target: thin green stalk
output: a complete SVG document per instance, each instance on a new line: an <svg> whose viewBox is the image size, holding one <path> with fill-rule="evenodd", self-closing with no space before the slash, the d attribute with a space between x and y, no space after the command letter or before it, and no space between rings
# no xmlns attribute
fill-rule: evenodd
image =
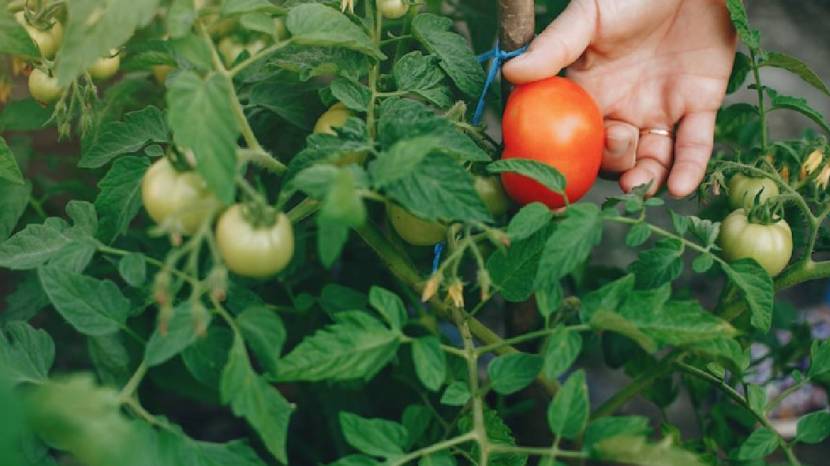
<svg viewBox="0 0 830 466"><path fill-rule="evenodd" d="M386 464L389 466L402 466L410 462L425 456L445 450L447 450L457 445L471 441L475 439L474 435L471 432L463 435L431 445L390 461Z"/></svg>
<svg viewBox="0 0 830 466"><path fill-rule="evenodd" d="M228 72L229 76L233 78L247 67L265 57L291 44L293 40L290 38L276 43L262 50L256 54L248 58L231 68Z"/></svg>
<svg viewBox="0 0 830 466"><path fill-rule="evenodd" d="M754 50L750 50L750 56L753 74L755 82L759 105L758 105L760 120L762 135L761 133L762 141L762 150L766 150L768 146L768 136L767 117L766 113L764 92L760 76L759 67L756 54Z"/></svg>
<svg viewBox="0 0 830 466"><path fill-rule="evenodd" d="M543 456L558 457L578 459L588 458L588 454L581 451L575 451L561 450L557 448L533 447L514 446L505 444L493 444L491 448L493 452L504 453L510 453L522 455Z"/></svg>
<svg viewBox="0 0 830 466"><path fill-rule="evenodd" d="M547 336L554 333L560 329L558 328L549 328L531 332L511 338L505 339L500 342L478 347L476 350L478 354L483 354L497 349L506 345L515 345L539 338ZM589 331L591 326L585 325L575 325L566 327L566 330L580 332Z"/></svg>
<svg viewBox="0 0 830 466"><path fill-rule="evenodd" d="M121 391L120 391L118 399L123 404L132 398L137 389L147 372L149 368L145 361L143 361L138 367Z"/></svg>
<svg viewBox="0 0 830 466"><path fill-rule="evenodd" d="M596 409L591 415L591 419L595 419L606 416L611 415L621 407L653 383L659 378L671 372L673 361L680 357L681 353L673 353L663 358L659 363L653 366L648 370L637 377L628 385L616 393Z"/></svg>
<svg viewBox="0 0 830 466"><path fill-rule="evenodd" d="M454 307L453 312L454 320L461 334L465 349L470 390L473 395L472 400L473 426L473 434L479 445L480 453L480 459L479 464L486 465L488 461L490 443L488 437L484 420L483 401L479 390L478 359L469 325L468 326L467 318L460 309Z"/></svg>

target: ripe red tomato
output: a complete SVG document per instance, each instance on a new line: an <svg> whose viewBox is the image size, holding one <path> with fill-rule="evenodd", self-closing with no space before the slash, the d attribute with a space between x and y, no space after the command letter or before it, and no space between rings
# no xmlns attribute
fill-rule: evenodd
<svg viewBox="0 0 830 466"><path fill-rule="evenodd" d="M504 148L502 159L517 158L532 159L549 165L560 171L567 180L566 193L569 202L575 202L589 191L598 174L604 146L604 127L602 114L591 96L577 84L565 78L553 77L544 80L517 86L511 94L505 108L502 124ZM516 202L523 205L536 201L541 202L552 208L558 208L565 205L563 198L532 179L513 173L503 173L502 180L506 191Z"/></svg>

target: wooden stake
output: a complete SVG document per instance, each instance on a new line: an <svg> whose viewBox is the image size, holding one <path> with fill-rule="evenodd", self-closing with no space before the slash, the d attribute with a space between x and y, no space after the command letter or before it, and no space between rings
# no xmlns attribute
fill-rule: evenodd
<svg viewBox="0 0 830 466"><path fill-rule="evenodd" d="M535 26L534 0L498 0L499 4L500 32L499 32L501 48L506 51L511 51L519 48L530 42L534 36Z"/></svg>

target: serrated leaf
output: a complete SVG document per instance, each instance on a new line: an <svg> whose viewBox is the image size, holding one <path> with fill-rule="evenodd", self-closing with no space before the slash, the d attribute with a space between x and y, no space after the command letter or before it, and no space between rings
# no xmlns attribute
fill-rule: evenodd
<svg viewBox="0 0 830 466"><path fill-rule="evenodd" d="M749 259L744 259L721 266L731 282L740 289L744 298L748 304L751 315L751 324L756 328L764 332L768 331L771 325L774 299L774 289L772 280L763 268L756 261Z"/></svg>
<svg viewBox="0 0 830 466"><path fill-rule="evenodd" d="M541 254L553 229L549 226L541 229L527 239L514 242L507 248L495 252L488 258L486 266L493 282L505 299L512 302L520 302L529 298L533 293L536 287L534 282L538 272Z"/></svg>
<svg viewBox="0 0 830 466"><path fill-rule="evenodd" d="M18 55L23 57L40 58L41 54L37 46L31 39L27 32L16 20L13 14L8 7L8 0L2 0L0 3L0 53L11 55Z"/></svg>
<svg viewBox="0 0 830 466"><path fill-rule="evenodd" d="M168 121L177 145L192 150L196 158L196 168L216 196L229 205L234 200L235 188L237 139L239 135L239 124L231 107L231 97L233 90L227 77L217 73L208 74L204 79L192 71L182 71L167 82Z"/></svg>
<svg viewBox="0 0 830 466"><path fill-rule="evenodd" d="M46 224L41 225L31 224L0 244L0 267L15 270L24 270L36 268L58 255L72 240L61 231Z"/></svg>
<svg viewBox="0 0 830 466"><path fill-rule="evenodd" d="M380 457L392 457L403 454L403 448L407 441L408 434L405 428L399 423L383 419L372 419L364 418L355 414L346 412L339 412L339 419L340 426L346 442L361 452Z"/></svg>
<svg viewBox="0 0 830 466"><path fill-rule="evenodd" d="M653 248L641 252L638 256L638 260L630 265L630 271L635 274L637 281L637 286L641 288L654 288L670 282L679 277L683 269L682 255L683 251L682 243L672 239L665 239L657 242Z"/></svg>
<svg viewBox="0 0 830 466"><path fill-rule="evenodd" d="M49 266L38 269L42 286L56 310L60 313L62 317L78 331L86 335L100 336L115 333L124 326L130 309L130 302L123 295L113 282L106 280L100 280L75 272Z"/></svg>
<svg viewBox="0 0 830 466"><path fill-rule="evenodd" d="M578 332L570 331L564 327L558 327L555 332L551 334L546 343L544 351L544 358L543 373L547 379L554 380L567 370L575 361L582 349L582 338Z"/></svg>
<svg viewBox="0 0 830 466"><path fill-rule="evenodd" d="M371 96L371 92L368 87L354 80L346 78L339 78L332 82L330 88L333 96L351 110L362 112L366 112Z"/></svg>
<svg viewBox="0 0 830 466"><path fill-rule="evenodd" d="M414 35L429 52L439 57L441 61L441 66L460 90L468 97L477 97L484 84L484 73L469 45L464 37L449 30L453 22L448 18L428 13L417 15L412 23L412 31Z"/></svg>
<svg viewBox="0 0 830 466"><path fill-rule="evenodd" d="M0 137L0 183L4 180L17 185L23 185L24 181L23 177L14 155L3 137Z"/></svg>
<svg viewBox="0 0 830 466"><path fill-rule="evenodd" d="M207 333L204 337L199 338L182 352L182 359L185 365L194 378L208 387L218 390L220 383L223 369L227 362L229 352L232 346L234 339L232 332L226 328L214 325L208 328Z"/></svg>
<svg viewBox="0 0 830 466"><path fill-rule="evenodd" d="M599 442L605 439L622 435L639 437L643 436L647 436L651 433L651 429L648 418L640 416L620 416L618 417L605 417L594 420L589 424L585 432L583 443L590 449Z"/></svg>
<svg viewBox="0 0 830 466"><path fill-rule="evenodd" d="M805 116L822 128L825 132L830 133L830 124L822 114L811 106L805 99L791 96L781 95L767 88L767 92L771 98L771 109L789 109Z"/></svg>
<svg viewBox="0 0 830 466"><path fill-rule="evenodd" d="M779 447L780 443L779 437L772 431L764 427L756 430L743 442L737 451L735 458L743 461L764 458L773 452Z"/></svg>
<svg viewBox="0 0 830 466"><path fill-rule="evenodd" d="M369 296L369 304L382 315L392 328L398 330L402 329L407 320L407 314L405 305L398 295L382 287L374 286L370 289Z"/></svg>
<svg viewBox="0 0 830 466"><path fill-rule="evenodd" d="M28 206L32 190L32 185L28 182L21 184L15 184L3 181L0 181L0 244L7 239L14 230L18 222Z"/></svg>
<svg viewBox="0 0 830 466"><path fill-rule="evenodd" d="M512 158L497 161L490 163L487 167L488 173L500 173L509 172L518 174L529 178L539 183L554 192L560 194L564 194L566 185L566 179L557 169L550 165L542 163L538 161L529 159Z"/></svg>
<svg viewBox="0 0 830 466"><path fill-rule="evenodd" d="M52 338L43 330L34 328L24 322L9 322L0 332L0 366L5 380L14 384L25 383L42 383L48 381L49 371L54 362L55 348Z"/></svg>
<svg viewBox="0 0 830 466"><path fill-rule="evenodd" d="M813 341L810 354L810 367L807 376L813 378L825 373L830 372L830 340L825 340L823 341Z"/></svg>
<svg viewBox="0 0 830 466"><path fill-rule="evenodd" d="M236 318L237 324L247 345L252 349L262 367L267 373L276 374L278 370L278 361L287 336L286 330L282 320L277 313L265 307L254 306L248 308Z"/></svg>
<svg viewBox="0 0 830 466"><path fill-rule="evenodd" d="M467 383L460 381L455 381L448 385L440 400L442 404L450 406L463 406L468 402L471 396Z"/></svg>
<svg viewBox="0 0 830 466"><path fill-rule="evenodd" d="M416 338L412 343L412 353L413 361L415 366L416 374L425 387L433 391L437 391L445 381L447 367L446 356L441 348L440 341L437 337L431 336Z"/></svg>
<svg viewBox="0 0 830 466"><path fill-rule="evenodd" d="M243 417L256 430L269 452L281 463L287 464L286 446L288 425L293 408L277 389L256 374L250 364L242 339L236 338L229 354L227 363L222 374L220 391L222 402L230 405L234 414Z"/></svg>
<svg viewBox="0 0 830 466"><path fill-rule="evenodd" d="M587 386L584 372L580 370L571 375L568 379L559 389L548 407L547 416L548 424L553 434L569 439L575 439L581 434L587 423L590 411Z"/></svg>
<svg viewBox="0 0 830 466"><path fill-rule="evenodd" d="M280 360L276 373L276 380L283 381L358 380L362 379L367 380L372 377L395 356L399 343L398 333L389 329L376 319L361 311L345 311L337 314L339 322L325 327L305 339L287 355Z"/></svg>
<svg viewBox="0 0 830 466"><path fill-rule="evenodd" d="M506 395L514 393L528 386L537 376L540 372L542 368L544 360L540 356L523 353L513 353L497 357L488 365L488 374L490 378L492 389L499 394Z"/></svg>
<svg viewBox="0 0 830 466"><path fill-rule="evenodd" d="M761 62L761 66L768 66L787 70L800 77L803 81L812 86L826 95L830 96L830 89L814 71L808 65L797 58L783 53L775 52L767 52L765 59Z"/></svg>
<svg viewBox="0 0 830 466"><path fill-rule="evenodd" d="M830 413L826 411L816 411L803 416L798 420L797 427L796 441L804 443L815 444L823 442L830 434Z"/></svg>
<svg viewBox="0 0 830 466"><path fill-rule="evenodd" d="M647 241L651 235L651 228L647 223L641 222L632 226L625 238L626 245L630 247L636 247L641 245Z"/></svg>
<svg viewBox="0 0 830 466"><path fill-rule="evenodd" d="M541 256L535 282L537 287L543 284L556 281L570 273L587 260L594 246L598 245L602 237L602 219L599 207L591 203L579 203L567 208L565 218L557 223L553 234L548 238Z"/></svg>
<svg viewBox="0 0 830 466"><path fill-rule="evenodd" d="M98 183L99 193L95 201L95 206L100 219L98 238L105 242L110 242L125 232L131 221L136 216L142 205L141 194L141 184L144 174L149 166L149 162L145 157L135 156L121 158L115 161L109 171Z"/></svg>
<svg viewBox="0 0 830 466"><path fill-rule="evenodd" d="M145 283L147 274L146 257L140 253L131 253L119 259L118 268L119 274L130 286L139 287Z"/></svg>
<svg viewBox="0 0 830 466"><path fill-rule="evenodd" d="M132 36L135 30L148 24L155 17L159 4L159 0L111 0L104 2L97 0L73 0L68 6L67 18L60 50L56 60L56 74L60 85L66 85L94 64L100 57L109 56L111 50L121 47ZM127 10L131 14L124 14Z"/></svg>
<svg viewBox="0 0 830 466"><path fill-rule="evenodd" d="M197 336L192 307L189 302L184 302L175 308L172 316L167 324L166 334L162 334L159 328L156 328L147 343L145 350L144 361L151 367L162 364L180 353L195 341Z"/></svg>
<svg viewBox="0 0 830 466"><path fill-rule="evenodd" d="M760 45L760 33L756 30L751 29L746 11L742 0L727 0L727 7L732 21L742 42L743 42L751 49L757 49Z"/></svg>
<svg viewBox="0 0 830 466"><path fill-rule="evenodd" d="M372 42L362 29L350 21L347 17L333 9L318 3L306 3L291 8L286 19L286 26L291 35L292 42L303 45L320 46L333 46L351 49L381 60L386 57Z"/></svg>
<svg viewBox="0 0 830 466"><path fill-rule="evenodd" d="M81 159L78 166L84 168L96 168L104 165L119 155L137 152L147 145L153 143L169 143L169 133L163 112L154 106L149 106L141 110L125 114L122 121L107 121L91 141L85 141L82 148Z"/></svg>
<svg viewBox="0 0 830 466"><path fill-rule="evenodd" d="M551 219L553 218L553 214L549 208L543 204L538 202L534 202L524 206L513 217L508 225L507 232L512 241L522 240L529 237L550 223Z"/></svg>

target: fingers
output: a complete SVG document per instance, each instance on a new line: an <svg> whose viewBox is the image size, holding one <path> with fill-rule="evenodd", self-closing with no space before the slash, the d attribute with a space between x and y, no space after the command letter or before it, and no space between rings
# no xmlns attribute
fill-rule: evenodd
<svg viewBox="0 0 830 466"><path fill-rule="evenodd" d="M686 115L682 120L678 128L675 150L676 154L676 159L669 178L668 185L669 193L676 197L683 197L692 193L698 186L704 178L707 164L712 152L716 119L716 112L705 111Z"/></svg>
<svg viewBox="0 0 830 466"><path fill-rule="evenodd" d="M672 151L672 137L655 134L644 134L640 136L637 152L637 161L635 166L620 177L620 186L626 193L638 186L652 182L647 195L653 195L665 181L668 174L668 169L671 165Z"/></svg>
<svg viewBox="0 0 830 466"><path fill-rule="evenodd" d="M636 152L639 136L639 129L635 126L622 121L609 119L605 120L606 138L601 169L607 172L623 172L629 170L635 166Z"/></svg>
<svg viewBox="0 0 830 466"><path fill-rule="evenodd" d="M502 69L503 76L512 83L517 84L535 81L556 75L559 71L577 60L589 45L595 29L597 13L595 1L573 1L560 16L545 29L531 44L528 51L506 63Z"/></svg>

